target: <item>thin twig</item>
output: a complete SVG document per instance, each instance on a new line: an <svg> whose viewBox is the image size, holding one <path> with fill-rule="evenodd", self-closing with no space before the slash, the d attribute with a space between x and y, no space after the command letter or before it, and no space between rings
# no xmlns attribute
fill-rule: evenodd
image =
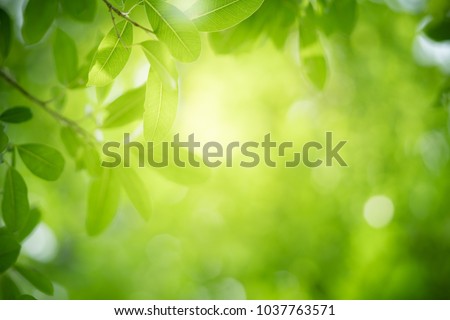
<svg viewBox="0 0 450 320"><path fill-rule="evenodd" d="M139 28L150 34L154 34L155 33L151 30L143 26L137 22L128 17L127 13L125 13L120 10L113 5L107 0L103 0L104 4L105 3L109 10L113 11L115 14L126 20L138 28Z"/></svg>
<svg viewBox="0 0 450 320"><path fill-rule="evenodd" d="M25 97L29 100L33 102L43 110L49 114L58 121L63 124L71 127L82 136L89 139L93 139L92 135L72 120L67 118L49 107L48 102L41 100L33 95L24 88L11 77L6 73L2 70L0 70L0 77L4 79L7 83L17 90Z"/></svg>

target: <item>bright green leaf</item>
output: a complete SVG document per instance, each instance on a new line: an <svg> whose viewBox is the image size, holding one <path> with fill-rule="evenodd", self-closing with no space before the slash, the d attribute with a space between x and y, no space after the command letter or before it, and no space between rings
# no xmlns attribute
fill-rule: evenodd
<svg viewBox="0 0 450 320"><path fill-rule="evenodd" d="M56 15L58 7L58 0L29 0L26 6L24 13L24 22L22 28L22 34L24 39L27 44L33 44L39 42L43 37L46 33L50 27Z"/></svg>
<svg viewBox="0 0 450 320"><path fill-rule="evenodd" d="M63 126L60 131L61 139L67 151L71 157L76 158L79 156L80 151L83 147L82 143L84 143L82 141L76 132L71 127L67 126Z"/></svg>
<svg viewBox="0 0 450 320"><path fill-rule="evenodd" d="M144 135L147 141L160 141L166 137L172 127L176 117L178 102L178 91L177 87L171 87L163 82L156 71L152 67L149 73L146 90L145 108L144 117Z"/></svg>
<svg viewBox="0 0 450 320"><path fill-rule="evenodd" d="M19 273L38 290L48 295L53 295L54 290L52 282L44 275L40 272L34 269L29 268L17 265L16 264L15 269L18 273Z"/></svg>
<svg viewBox="0 0 450 320"><path fill-rule="evenodd" d="M78 58L77 49L75 43L72 38L63 31L57 28L53 44L53 53L55 61L57 75L58 79L61 83L66 85L73 81L77 75L78 71Z"/></svg>
<svg viewBox="0 0 450 320"><path fill-rule="evenodd" d="M96 95L97 101L98 103L102 103L108 96L111 91L113 83L109 83L111 84L101 87L96 87Z"/></svg>
<svg viewBox="0 0 450 320"><path fill-rule="evenodd" d="M188 16L192 19L199 31L208 32L215 32L224 30L232 27L238 24L248 18L260 8L264 1L265 0L198 0L187 12Z"/></svg>
<svg viewBox="0 0 450 320"><path fill-rule="evenodd" d="M39 223L41 218L41 214L39 210L36 208L34 208L30 210L29 215L26 222L24 226L18 233L17 238L21 241L28 237L34 230Z"/></svg>
<svg viewBox="0 0 450 320"><path fill-rule="evenodd" d="M0 115L0 121L2 121L8 123L18 123L25 122L31 119L32 118L32 114L29 108L20 106L16 107L14 107L6 110L1 114Z"/></svg>
<svg viewBox="0 0 450 320"><path fill-rule="evenodd" d="M148 220L151 215L152 211L152 203L150 195L147 187L143 181L139 177L135 170L131 168L124 168L118 171L119 175L120 182L127 194L129 198L133 205L145 220Z"/></svg>
<svg viewBox="0 0 450 320"><path fill-rule="evenodd" d="M72 18L82 22L89 22L93 20L95 16L97 7L97 1L91 0L60 0L63 10L69 14Z"/></svg>
<svg viewBox="0 0 450 320"><path fill-rule="evenodd" d="M112 82L119 74L125 66L130 56L131 51L131 47L133 43L133 29L132 24L126 21L122 21L114 26L105 37L100 44L93 60L89 73L88 86L105 86Z"/></svg>
<svg viewBox="0 0 450 320"><path fill-rule="evenodd" d="M119 200L120 190L114 170L102 168L102 171L100 176L92 181L88 193L88 203L86 227L87 227L87 232L91 237L99 234L107 228L113 220L117 212Z"/></svg>
<svg viewBox="0 0 450 320"><path fill-rule="evenodd" d="M17 146L20 156L24 163L31 172L37 176L45 180L52 181L56 180L61 174L63 170L65 162L64 159L58 150L48 146L40 144L25 144Z"/></svg>
<svg viewBox="0 0 450 320"><path fill-rule="evenodd" d="M305 73L313 84L319 89L323 89L326 83L328 73L328 69L327 64L325 57L321 55L309 57L303 59L303 65L305 69Z"/></svg>
<svg viewBox="0 0 450 320"><path fill-rule="evenodd" d="M150 63L152 68L156 70L160 76L162 80L171 85L175 85L178 78L178 74L177 70L176 65L166 46L162 45L161 42L152 40L141 43L142 48L146 56Z"/></svg>
<svg viewBox="0 0 450 320"><path fill-rule="evenodd" d="M145 5L148 19L158 39L165 43L172 54L175 58L183 62L191 62L195 60L199 57L201 49L201 43L199 34L195 26L180 10L166 2L161 0L146 0Z"/></svg>
<svg viewBox="0 0 450 320"><path fill-rule="evenodd" d="M6 174L4 185L4 190L2 203L3 219L8 229L14 232L18 231L23 228L27 221L29 214L29 207L27 186L20 174L14 168L9 168Z"/></svg>
<svg viewBox="0 0 450 320"><path fill-rule="evenodd" d="M112 102L105 108L108 114L103 124L103 128L110 128L122 126L142 118L144 110L145 90L145 86L141 86L141 87L131 90L126 93L122 95Z"/></svg>
<svg viewBox="0 0 450 320"><path fill-rule="evenodd" d="M91 176L96 177L100 175L101 173L101 168L102 170L100 156L97 150L93 145L89 144L85 144L83 148L82 159L81 157L82 165L83 167L87 169L88 172Z"/></svg>
<svg viewBox="0 0 450 320"><path fill-rule="evenodd" d="M9 53L11 45L11 33L12 31L11 20L8 14L4 10L0 8L0 35L1 33L0 42L0 65L2 65L4 61L7 57Z"/></svg>
<svg viewBox="0 0 450 320"><path fill-rule="evenodd" d="M0 228L0 274L4 272L12 266L16 261L19 255L21 248L20 244L16 240L12 234L5 228Z"/></svg>

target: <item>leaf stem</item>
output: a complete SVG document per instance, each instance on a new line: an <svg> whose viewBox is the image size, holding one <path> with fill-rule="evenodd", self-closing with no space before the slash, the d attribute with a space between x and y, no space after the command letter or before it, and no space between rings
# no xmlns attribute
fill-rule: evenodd
<svg viewBox="0 0 450 320"><path fill-rule="evenodd" d="M79 126L76 122L64 116L52 109L48 106L48 102L41 100L32 94L24 88L10 76L2 70L0 70L0 77L2 78L10 85L22 94L26 98L34 103L47 113L50 115L62 124L66 125L71 127L82 136L88 139L94 139L92 135L83 128Z"/></svg>
<svg viewBox="0 0 450 320"><path fill-rule="evenodd" d="M103 1L110 11L114 12L117 15L122 18L126 20L138 28L139 28L150 34L154 34L154 32L148 28L147 28L143 26L137 22L128 17L128 14L123 12L117 8L107 0L103 0Z"/></svg>

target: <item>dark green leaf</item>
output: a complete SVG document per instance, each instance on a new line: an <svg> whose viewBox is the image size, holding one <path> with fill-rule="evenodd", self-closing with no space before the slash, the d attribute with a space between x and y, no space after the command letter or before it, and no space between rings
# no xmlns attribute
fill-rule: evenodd
<svg viewBox="0 0 450 320"><path fill-rule="evenodd" d="M172 127L176 117L178 102L178 88L164 83L156 71L151 67L148 78L146 92L144 119L144 135L147 141L160 141L166 137Z"/></svg>
<svg viewBox="0 0 450 320"><path fill-rule="evenodd" d="M118 169L120 182L127 194L129 198L133 205L145 220L147 220L150 218L152 211L152 203L150 195L147 187L144 183L139 177L135 170L131 168L124 168L119 170Z"/></svg>
<svg viewBox="0 0 450 320"><path fill-rule="evenodd" d="M23 228L18 232L17 237L17 238L21 241L27 238L34 230L39 223L41 218L41 214L39 210L36 208L32 208L34 209L31 209L27 220Z"/></svg>
<svg viewBox="0 0 450 320"><path fill-rule="evenodd" d="M2 129L0 124L0 153L2 153L7 147L9 142L9 138L8 137L3 130L3 127Z"/></svg>
<svg viewBox="0 0 450 320"><path fill-rule="evenodd" d="M119 185L115 176L114 170L102 168L101 175L92 181L88 193L88 208L86 225L88 234L92 236L98 235L106 229L113 220L117 212L120 192Z"/></svg>
<svg viewBox="0 0 450 320"><path fill-rule="evenodd" d="M175 84L178 78L178 74L177 69L175 63L166 46L162 45L160 41L147 41L140 44L143 50L152 67L157 71L163 81L164 81L168 84L173 85Z"/></svg>
<svg viewBox="0 0 450 320"><path fill-rule="evenodd" d="M12 29L11 20L8 14L4 10L0 8L0 36L1 34L0 41L0 65L2 65L4 61L5 61L9 53L11 45L11 38L12 32L11 34Z"/></svg>
<svg viewBox="0 0 450 320"><path fill-rule="evenodd" d="M16 107L15 107L5 110L0 116L0 121L2 121L8 123L19 123L27 121L31 119L32 118L32 114L29 108L20 106Z"/></svg>
<svg viewBox="0 0 450 320"><path fill-rule="evenodd" d="M192 19L199 31L210 32L215 32L224 30L232 27L238 24L248 18L260 8L264 0L198 0L187 12L188 16Z"/></svg>
<svg viewBox="0 0 450 320"><path fill-rule="evenodd" d="M22 28L22 34L24 39L27 44L33 44L39 42L47 32L51 25L56 15L58 6L58 0L29 0L25 8L24 15L24 22Z"/></svg>
<svg viewBox="0 0 450 320"><path fill-rule="evenodd" d="M34 269L17 265L16 264L15 269L19 273L29 282L37 289L44 293L48 295L53 295L54 290L52 282L44 275L40 272Z"/></svg>
<svg viewBox="0 0 450 320"><path fill-rule="evenodd" d="M75 44L71 37L61 30L57 28L53 44L53 53L55 61L57 75L58 79L61 83L66 85L73 81L77 75L78 71L78 58L77 49Z"/></svg>
<svg viewBox="0 0 450 320"><path fill-rule="evenodd" d="M89 22L93 20L95 16L97 7L97 1L93 0L60 0L63 10L69 14L72 18L84 22Z"/></svg>
<svg viewBox="0 0 450 320"><path fill-rule="evenodd" d="M442 19L436 20L436 19L431 21L425 28L425 32L428 37L436 41L446 41L450 40L450 17L448 16L447 16Z"/></svg>
<svg viewBox="0 0 450 320"><path fill-rule="evenodd" d="M103 128L110 128L122 126L142 118L144 111L145 90L145 86L141 86L141 87L131 90L124 94L119 97L111 103L105 108L108 114L103 124Z"/></svg>
<svg viewBox="0 0 450 320"><path fill-rule="evenodd" d="M161 0L146 0L145 5L148 19L158 39L165 43L172 54L175 58L183 62L191 62L195 60L199 57L201 49L201 43L199 34L195 26L180 10L166 2Z"/></svg>
<svg viewBox="0 0 450 320"><path fill-rule="evenodd" d="M36 300L36 298L30 295L24 294L22 296L21 294L18 298L17 296L17 300Z"/></svg>
<svg viewBox="0 0 450 320"><path fill-rule="evenodd" d="M65 161L59 151L51 147L45 145L39 144L25 144L17 146L20 156L24 163L31 172L37 176L45 180L52 181L56 180L61 174L63 170Z"/></svg>
<svg viewBox="0 0 450 320"><path fill-rule="evenodd" d="M5 275L0 278L0 299L5 300L16 300L21 294L19 289L15 283L9 276Z"/></svg>
<svg viewBox="0 0 450 320"><path fill-rule="evenodd" d="M16 240L12 234L10 234L6 228L0 228L0 274L4 272L14 265L19 255L21 248L20 244Z"/></svg>
<svg viewBox="0 0 450 320"><path fill-rule="evenodd" d="M18 231L24 227L27 221L29 214L29 207L27 186L20 174L14 168L9 168L6 174L4 185L4 191L2 203L3 219L8 229L14 232Z"/></svg>
<svg viewBox="0 0 450 320"><path fill-rule="evenodd" d="M131 51L131 47L133 43L133 29L132 24L126 21L122 21L114 26L105 37L100 44L93 60L89 73L88 86L105 86L112 82L119 74L125 66L130 56Z"/></svg>

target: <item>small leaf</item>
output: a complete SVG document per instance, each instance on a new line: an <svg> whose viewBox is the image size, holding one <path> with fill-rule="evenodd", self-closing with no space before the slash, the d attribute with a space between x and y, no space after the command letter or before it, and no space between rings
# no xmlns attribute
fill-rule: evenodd
<svg viewBox="0 0 450 320"><path fill-rule="evenodd" d="M436 41L445 41L450 40L450 18L448 15L441 19L435 19L430 22L425 28L425 32L428 37Z"/></svg>
<svg viewBox="0 0 450 320"><path fill-rule="evenodd" d="M48 295L53 295L54 291L53 285L51 281L44 275L40 272L34 269L28 268L22 266L16 265L15 270L19 273L38 290Z"/></svg>
<svg viewBox="0 0 450 320"><path fill-rule="evenodd" d="M131 47L133 43L133 29L132 24L126 21L122 21L114 26L105 37L100 44L93 60L89 73L88 86L105 86L112 82L119 74L125 66L130 56L131 51Z"/></svg>
<svg viewBox="0 0 450 320"><path fill-rule="evenodd" d="M199 31L208 32L215 32L224 30L232 27L238 24L248 18L260 8L264 1L265 0L217 0L213 1L209 0L198 0L187 12L188 16L192 19Z"/></svg>
<svg viewBox="0 0 450 320"><path fill-rule="evenodd" d="M98 152L95 147L90 144L85 144L83 150L82 159L83 165L87 170L90 175L94 177L100 176L102 171L100 156Z"/></svg>
<svg viewBox="0 0 450 320"><path fill-rule="evenodd" d="M319 89L323 89L326 83L328 70L327 63L325 57L321 55L317 55L319 56L314 56L303 59L303 64L306 70L306 74L313 84Z"/></svg>
<svg viewBox="0 0 450 320"><path fill-rule="evenodd" d="M27 44L33 44L39 42L47 32L51 25L56 15L58 6L58 0L29 0L25 8L24 15L24 22L22 28L22 34L24 39Z"/></svg>
<svg viewBox="0 0 450 320"><path fill-rule="evenodd" d="M3 219L8 229L14 232L18 231L23 228L27 221L29 214L29 207L27 186L20 174L14 168L9 168L6 174L4 185L4 191L2 203Z"/></svg>
<svg viewBox="0 0 450 320"><path fill-rule="evenodd" d="M31 172L37 176L45 180L52 181L58 179L62 172L64 167L65 162L64 159L58 150L48 146L40 144L25 144L17 146L21 158L24 163Z"/></svg>
<svg viewBox="0 0 450 320"><path fill-rule="evenodd" d="M5 132L4 133L3 128L0 128L0 153L2 153L7 148L9 141L9 139Z"/></svg>
<svg viewBox="0 0 450 320"><path fill-rule="evenodd" d="M87 227L87 233L91 236L97 235L104 231L110 224L113 220L117 212L120 192L119 185L116 180L115 173L113 170L103 168L100 176L92 181L88 193L88 203L86 227Z"/></svg>
<svg viewBox="0 0 450 320"><path fill-rule="evenodd" d="M23 228L18 232L17 237L18 240L22 241L28 237L34 230L39 223L41 218L41 214L39 210L36 208L32 208L34 209L31 209L28 217Z"/></svg>
<svg viewBox="0 0 450 320"><path fill-rule="evenodd" d="M82 22L89 22L93 20L95 16L97 7L97 1L91 0L60 0L63 10L69 14L72 18Z"/></svg>
<svg viewBox="0 0 450 320"><path fill-rule="evenodd" d="M67 126L63 126L60 131L61 139L66 149L70 156L74 158L78 157L83 146L83 142L82 141L78 135L71 127Z"/></svg>
<svg viewBox="0 0 450 320"><path fill-rule="evenodd" d="M66 85L74 80L78 73L78 56L76 46L72 38L60 29L57 29L53 44L53 53L55 61L57 77L62 84Z"/></svg>
<svg viewBox="0 0 450 320"><path fill-rule="evenodd" d="M105 108L108 115L104 121L102 128L112 128L122 126L142 118L144 110L145 90L145 86L141 86L141 87L131 90L124 94L119 97L111 103Z"/></svg>
<svg viewBox="0 0 450 320"><path fill-rule="evenodd" d="M1 66L6 59L10 51L11 43L12 27L11 20L7 12L0 8L0 35L1 33L0 42L0 64Z"/></svg>
<svg viewBox="0 0 450 320"><path fill-rule="evenodd" d="M147 187L144 183L139 177L135 170L131 168L121 168L119 171L118 169L120 182L127 194L129 198L136 210L140 213L144 220L148 220L150 218L152 211L152 204L150 195Z"/></svg>
<svg viewBox="0 0 450 320"><path fill-rule="evenodd" d="M177 69L175 63L166 46L162 45L161 42L152 40L141 43L142 48L145 54L151 65L158 73L163 81L170 85L175 85L178 78L178 74Z"/></svg>
<svg viewBox="0 0 450 320"><path fill-rule="evenodd" d="M0 278L0 299L5 300L16 300L21 294L19 289L13 280L9 276L5 275Z"/></svg>
<svg viewBox="0 0 450 320"><path fill-rule="evenodd" d="M183 62L190 62L194 61L199 57L201 49L201 43L199 34L195 26L180 10L166 2L161 0L145 0L145 6L148 19L158 39L165 43L172 54L175 58Z"/></svg>
<svg viewBox="0 0 450 320"><path fill-rule="evenodd" d="M156 71L151 67L149 74L147 83L145 104L144 105L145 110L144 115L144 135L147 141L160 141L166 137L172 127L176 117L178 102L178 88L173 88L163 82Z"/></svg>
<svg viewBox="0 0 450 320"><path fill-rule="evenodd" d="M19 255L21 248L20 244L16 241L12 234L10 234L6 228L0 228L0 274L4 272L14 265Z"/></svg>
<svg viewBox="0 0 450 320"><path fill-rule="evenodd" d="M5 110L0 116L0 121L2 121L8 123L18 123L25 122L31 119L32 118L32 114L29 108L20 106L16 107L15 107Z"/></svg>

